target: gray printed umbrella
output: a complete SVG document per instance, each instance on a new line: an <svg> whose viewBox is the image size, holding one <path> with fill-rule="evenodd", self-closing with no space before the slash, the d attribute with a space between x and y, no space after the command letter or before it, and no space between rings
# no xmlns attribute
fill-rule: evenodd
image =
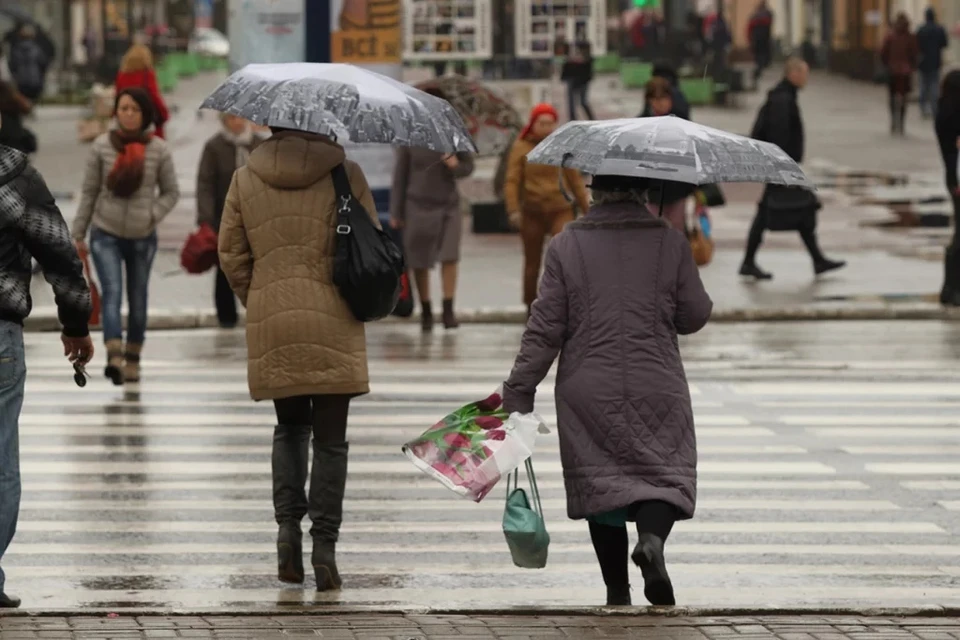
<svg viewBox="0 0 960 640"><path fill-rule="evenodd" d="M461 117L449 103L388 77L349 64L285 63L247 65L227 78L203 103L201 107L240 116L257 124L334 136L340 141L361 144L374 143L423 148L445 153L464 152L476 153L477 149Z"/></svg>
<svg viewBox="0 0 960 640"><path fill-rule="evenodd" d="M812 190L816 189L796 162L776 145L701 125L673 116L595 121L574 121L563 125L537 145L526 157L529 163L572 167L592 175L616 175L641 177L700 185L730 182L753 182L797 186Z"/></svg>

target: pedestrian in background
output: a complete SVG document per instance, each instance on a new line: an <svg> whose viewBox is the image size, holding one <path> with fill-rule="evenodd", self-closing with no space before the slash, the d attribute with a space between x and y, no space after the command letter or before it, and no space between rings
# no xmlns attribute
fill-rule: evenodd
<svg viewBox="0 0 960 640"><path fill-rule="evenodd" d="M739 274L759 280L772 280L772 274L764 271L756 264L756 255L762 243L764 231L768 229L780 231L794 230L798 232L813 262L815 274L819 275L845 266L845 262L832 260L825 257L819 247L816 234L817 212L821 205L814 194L808 190L767 184L748 235L746 251ZM766 101L759 112L751 134L752 138L776 144L797 163L802 163L805 149L804 125L798 102L798 93L809 81L809 65L799 57L789 57L785 64L783 80L770 91Z"/></svg>
<svg viewBox="0 0 960 640"><path fill-rule="evenodd" d="M773 15L768 6L766 0L761 0L756 10L751 16L747 26L747 36L754 59L755 66L754 77L754 86L757 87L764 71L769 67L772 59L772 41Z"/></svg>
<svg viewBox="0 0 960 640"><path fill-rule="evenodd" d="M709 320L713 305L704 288L687 239L646 209L646 179L602 175L592 178L593 207L548 246L539 296L533 306L512 372L504 385L504 410L532 413L537 388L561 353L555 395L568 518L588 520L590 533L607 589L607 605L631 605L626 522L634 521L640 537L631 558L642 570L647 601L655 605L676 604L664 557L664 545L676 521L693 518L696 499L697 449L691 400L676 336L698 332Z"/></svg>
<svg viewBox="0 0 960 640"><path fill-rule="evenodd" d="M24 397L26 373L23 324L31 309L31 261L36 259L53 291L59 319L63 326L61 338L65 354L71 362L84 366L94 354L94 347L89 335L88 322L92 309L90 293L78 255L70 239L68 228L44 180L37 170L29 165L26 155L7 147L0 147L0 285L0 300L0 560L13 539L17 525L21 495L18 423ZM0 609L19 607L20 600L6 592L5 575L0 568Z"/></svg>
<svg viewBox="0 0 960 640"><path fill-rule="evenodd" d="M79 204L71 231L80 251L87 251L86 238L90 231L90 251L101 288L102 321L107 357L105 375L116 385L139 381L141 353L147 328L149 280L157 245L157 227L178 202L180 194L174 165L167 143L148 132L153 122L153 102L143 89L129 88L117 93L115 108L117 127L94 140L86 165ZM128 314L126 343L124 346L121 312L125 274Z"/></svg>
<svg viewBox="0 0 960 640"><path fill-rule="evenodd" d="M536 145L556 129L558 118L557 112L550 104L538 104L532 110L528 121L511 147L504 183L504 197L510 223L520 230L524 253L523 297L529 311L536 296L544 245L548 236L556 236L575 218L577 206L580 212L585 212L589 205L586 188L578 170L526 163L526 156ZM561 179L566 190L575 195L575 204L571 204L561 190Z"/></svg>
<svg viewBox="0 0 960 640"><path fill-rule="evenodd" d="M953 70L944 77L935 124L938 142L945 169L945 181L952 200L954 212L954 226L952 239L945 252L945 275L940 297L941 304L949 306L960 306L960 194L958 182L958 173L960 169L958 165L958 149L960 149L960 70Z"/></svg>
<svg viewBox="0 0 960 640"><path fill-rule="evenodd" d="M422 309L421 328L426 332L433 330L434 322L430 284L430 271L439 262L441 266L442 308L442 323L447 330L459 327L454 308L459 263L463 216L457 180L468 177L474 170L474 162L471 154L461 153L448 156L439 152L418 148L402 147L397 149L392 181L390 210L391 224L395 229L402 230L404 253L408 268L412 269ZM431 87L425 92L446 101L443 91Z"/></svg>
<svg viewBox="0 0 960 640"><path fill-rule="evenodd" d="M218 233L226 197L234 172L245 164L252 150L258 145L259 141L250 122L243 118L227 114L220 114L221 130L207 141L202 153L198 170L196 197L198 226L206 223ZM215 277L214 300L219 324L223 328L232 328L238 323L238 314L235 296L222 270L218 264Z"/></svg>
<svg viewBox="0 0 960 640"><path fill-rule="evenodd" d="M936 11L930 6L925 13L925 24L917 31L916 38L920 57L919 61L920 91L919 100L922 114L924 118L936 117L941 71L943 63L943 50L948 47L949 42L946 30L936 21Z"/></svg>
<svg viewBox="0 0 960 640"><path fill-rule="evenodd" d="M44 93L46 74L51 61L43 49L36 40L36 28L29 24L24 24L19 31L19 37L16 43L12 44L9 56L9 69L20 93L32 102L36 102Z"/></svg>
<svg viewBox="0 0 960 640"><path fill-rule="evenodd" d="M889 107L891 118L891 133L895 135L904 135L908 98L912 85L912 77L918 66L919 51L916 37L910 30L910 23L906 14L901 12L897 15L892 32L887 35L881 49L881 60L888 74Z"/></svg>
<svg viewBox="0 0 960 640"><path fill-rule="evenodd" d="M0 124L0 144L10 147L26 154L31 154L37 152L38 144L36 135L24 125L24 117L30 114L33 109L33 104L17 90L13 83L0 80Z"/></svg>
<svg viewBox="0 0 960 640"><path fill-rule="evenodd" d="M277 417L272 452L273 500L278 531L278 577L282 582L304 582L301 521L309 513L313 543L312 560L318 592L341 587L335 551L341 525L348 456L346 433L350 399L369 392L365 328L354 316L332 281L336 248L336 195L331 173L342 166L347 175L353 195L380 228L373 198L362 169L347 159L344 149L326 136L279 129L250 154L247 164L236 171L226 199L219 233L219 256L222 270L247 311L248 383L253 400L273 400ZM313 467L308 467L311 432L313 436ZM309 496L303 490L309 473Z"/></svg>
<svg viewBox="0 0 960 640"><path fill-rule="evenodd" d="M687 120L691 120L691 109L688 100L679 87L679 79L676 71L673 67L666 63L659 63L654 66L652 73L652 79L662 78L668 82L670 89L670 96L671 102L668 113ZM644 100L644 109L638 117L650 117L655 115L654 111L652 107L645 91Z"/></svg>
<svg viewBox="0 0 960 640"><path fill-rule="evenodd" d="M585 42L579 42L574 45L573 54L567 57L561 71L561 80L566 82L568 107L570 120L577 120L577 103L581 106L588 120L595 120L594 115L588 100L588 94L589 86L593 79L593 58L591 54L590 44Z"/></svg>
<svg viewBox="0 0 960 640"><path fill-rule="evenodd" d="M118 93L128 88L139 88L145 91L149 97L152 105L151 121L148 125L154 125L154 134L161 139L165 138L164 126L169 119L169 111L160 91L154 66L153 56L149 48L143 44L135 44L128 49L121 62L121 66L115 80L115 89Z"/></svg>
<svg viewBox="0 0 960 640"><path fill-rule="evenodd" d="M682 233L686 233L686 209L687 199L696 191L696 186L688 183L669 181L659 181L649 193L650 199L646 206L655 215L661 216L674 228ZM662 77L654 77L647 84L645 88L645 101L651 117L674 115L678 117L683 117L675 109L673 100L674 90L669 81Z"/></svg>

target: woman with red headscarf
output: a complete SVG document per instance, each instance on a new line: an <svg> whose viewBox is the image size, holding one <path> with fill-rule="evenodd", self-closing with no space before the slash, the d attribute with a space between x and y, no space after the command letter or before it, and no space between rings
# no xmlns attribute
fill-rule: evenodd
<svg viewBox="0 0 960 640"><path fill-rule="evenodd" d="M520 230L524 251L524 301L529 310L536 297L544 244L547 236L556 236L575 216L574 207L565 197L560 188L561 174L566 190L574 194L579 212L585 212L589 206L587 191L582 178L577 170L527 163L526 156L542 140L556 129L558 118L557 110L549 104L538 104L533 108L528 122L513 144L508 161L504 185L504 197L511 224Z"/></svg>

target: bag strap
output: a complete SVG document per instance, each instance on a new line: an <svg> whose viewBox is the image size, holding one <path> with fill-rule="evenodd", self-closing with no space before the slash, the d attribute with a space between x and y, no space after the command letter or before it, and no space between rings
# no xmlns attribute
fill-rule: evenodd
<svg viewBox="0 0 960 640"><path fill-rule="evenodd" d="M525 463L526 474L530 483L530 487L532 500L531 507L543 519L543 512L541 500L535 474L532 463L532 459L528 458ZM519 486L519 467L507 476L507 496L509 497Z"/></svg>
<svg viewBox="0 0 960 640"><path fill-rule="evenodd" d="M543 512L541 500L535 474L532 463L532 457L527 459L525 465L533 496L536 507L536 511L543 519Z"/></svg>
<svg viewBox="0 0 960 640"><path fill-rule="evenodd" d="M330 173L333 181L336 198L337 223L336 232L339 235L348 235L352 232L352 228L350 224L350 215L352 212L352 203L354 199L350 182L343 164L337 164Z"/></svg>

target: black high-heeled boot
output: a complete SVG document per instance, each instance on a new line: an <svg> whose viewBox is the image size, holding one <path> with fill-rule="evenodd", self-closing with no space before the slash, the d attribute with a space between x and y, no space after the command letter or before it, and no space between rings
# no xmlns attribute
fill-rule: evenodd
<svg viewBox="0 0 960 640"><path fill-rule="evenodd" d="M311 475L308 512L313 524L310 532L313 540L312 563L316 577L317 591L339 590L343 584L338 570L335 551L342 519L342 507L347 473L348 443L328 444L315 444Z"/></svg>
<svg viewBox="0 0 960 640"><path fill-rule="evenodd" d="M298 584L303 583L305 578L302 544L302 532L299 523L285 523L280 526L277 541L278 565L278 579L284 582Z"/></svg>

